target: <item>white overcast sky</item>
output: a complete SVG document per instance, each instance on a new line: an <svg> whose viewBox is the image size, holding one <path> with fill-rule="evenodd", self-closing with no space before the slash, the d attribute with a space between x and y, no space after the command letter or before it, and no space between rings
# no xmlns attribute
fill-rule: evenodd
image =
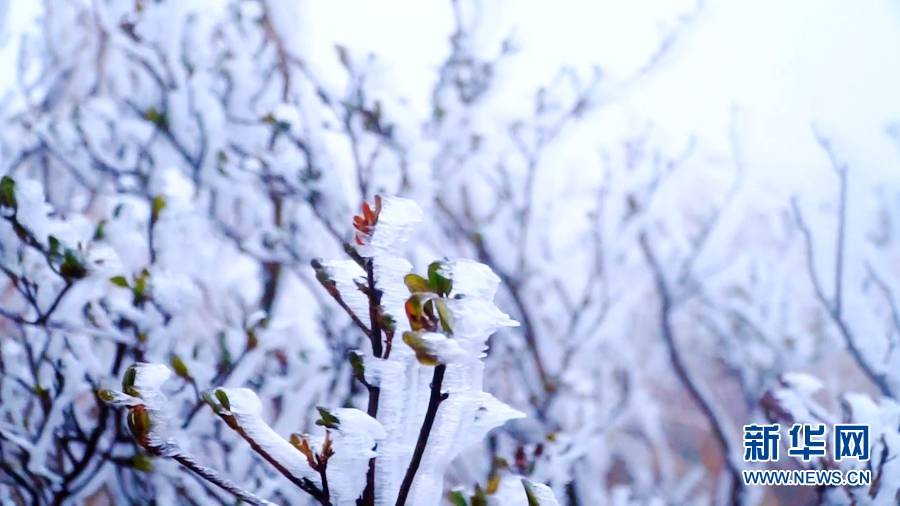
<svg viewBox="0 0 900 506"><path fill-rule="evenodd" d="M835 139L835 145L861 179L900 180L900 147L885 131L900 120L900 2L888 0L757 0L751 1L707 0L685 29L660 68L622 98L622 106L598 112L598 124L609 124L611 129L652 121L658 131L675 139L695 135L707 145L717 145L726 150L731 112L737 110L737 124L749 171L760 179L759 184L789 193L806 190L830 170L810 131L813 124ZM499 38L513 32L522 49L508 78L524 90L548 79L562 63L584 68L599 64L609 76L622 78L644 62L679 19L696 10L696 3L689 0L576 1L534 2L510 0L483 3L490 8L483 21ZM332 58L327 46L335 41L376 52L395 66L399 85L406 84L412 95L426 91L421 79L433 79L433 70L446 48L449 2L336 0L309 4L307 11L313 21L308 37L312 44L323 44L317 54ZM511 104L520 98L510 93Z"/></svg>
<svg viewBox="0 0 900 506"><path fill-rule="evenodd" d="M850 161L859 177L873 182L900 181L900 146L886 133L891 124L900 124L900 2L885 0L756 0L752 1L708 0L690 21L659 68L617 100L616 105L599 111L590 127L594 135L623 135L622 129L653 123L655 132L676 142L693 134L707 146L718 146L726 153L731 112L736 109L742 150L759 184L790 193L810 188L828 168L810 133L812 123L834 138L838 151ZM495 40L513 34L521 49L504 78L511 84L506 95L512 107L563 64L586 69L598 64L613 79L626 77L653 52L661 39L684 17L697 9L691 0L567 1L550 2L502 0L484 3L483 25ZM399 89L406 90L412 103L424 103L436 66L447 51L447 36L451 28L449 1L390 0L386 1L333 0L306 3L302 37L323 65L334 63L333 43L339 42L355 50L376 52L388 65ZM17 34L32 27L41 3L36 0L0 0L0 19L5 18L0 55L0 91L7 85L13 66Z"/></svg>

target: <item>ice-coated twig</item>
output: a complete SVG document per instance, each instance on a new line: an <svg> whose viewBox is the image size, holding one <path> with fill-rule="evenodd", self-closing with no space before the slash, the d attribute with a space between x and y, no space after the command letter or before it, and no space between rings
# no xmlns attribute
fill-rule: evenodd
<svg viewBox="0 0 900 506"><path fill-rule="evenodd" d="M834 293L830 300L826 295L815 266L815 251L812 232L804 219L796 198L792 198L791 203L792 212L804 242L808 275L817 299L838 330L855 363L881 394L887 397L894 397L894 393L885 373L877 371L857 343L854 335L843 315L843 296L844 256L846 229L847 199L847 167L838 161L829 141L818 133L814 132L819 145L826 151L833 168L839 179L839 205L835 245Z"/></svg>
<svg viewBox="0 0 900 506"><path fill-rule="evenodd" d="M429 403L418 435L414 452L409 465L403 479L395 506L401 506L405 505L414 479L419 468L435 419L439 405L448 398L448 394L441 391L446 365L440 364L435 367L430 389Z"/></svg>
<svg viewBox="0 0 900 506"><path fill-rule="evenodd" d="M136 364L128 369L123 380L123 392L103 390L98 393L101 399L110 404L127 408L129 412L128 425L137 443L150 454L173 459L198 476L242 500L254 505L269 505L273 504L243 489L233 482L221 476L218 472L199 463L193 456L181 449L167 432L169 428L167 408L168 399L159 389L173 373L169 368L160 364Z"/></svg>
<svg viewBox="0 0 900 506"><path fill-rule="evenodd" d="M253 505L268 506L274 504L259 497L241 488L231 481L221 476L214 470L200 464L191 456L180 451L178 451L168 456L200 477L222 489L230 493L239 499Z"/></svg>
<svg viewBox="0 0 900 506"><path fill-rule="evenodd" d="M356 326L368 337L372 339L373 332L369 327L369 325L362 320L355 309L351 307L342 294L335 280L329 277L329 266L317 259L312 259L311 264L316 274L317 279L321 285L325 288L326 292L332 297L351 319Z"/></svg>
<svg viewBox="0 0 900 506"><path fill-rule="evenodd" d="M659 302L659 314L661 333L669 355L670 361L677 376L708 420L721 451L724 463L729 471L731 482L731 503L736 506L741 503L742 485L740 471L733 460L732 440L727 433L726 424L704 390L690 372L675 338L671 320L673 303L672 295L661 266L650 244L645 232L639 234L639 244L653 276Z"/></svg>
<svg viewBox="0 0 900 506"><path fill-rule="evenodd" d="M255 393L248 389L232 389L219 388L206 397L213 410L226 424L246 441L252 449L281 474L299 488L306 492L322 505L331 505L329 495L311 480L312 469L308 468L302 454L267 425L260 417L261 404ZM303 476L301 470L308 470L308 476Z"/></svg>

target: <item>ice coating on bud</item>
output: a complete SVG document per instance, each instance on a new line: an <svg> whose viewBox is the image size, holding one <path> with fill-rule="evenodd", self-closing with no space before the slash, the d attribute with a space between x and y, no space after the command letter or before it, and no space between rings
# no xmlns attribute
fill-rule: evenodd
<svg viewBox="0 0 900 506"><path fill-rule="evenodd" d="M418 335L414 345L408 341L405 334L404 342L412 347L417 352L431 357L439 363L447 364L462 360L466 357L466 355L458 340L449 337L444 334L436 332L426 332Z"/></svg>
<svg viewBox="0 0 900 506"><path fill-rule="evenodd" d="M393 340L390 355L386 358L369 355L355 359L367 385L380 387L377 422L359 412L331 411L339 420L331 431L336 451L328 468L329 482L342 503L347 498L355 499L363 488L368 458L372 456L372 443L377 442L375 504L392 505L397 499L400 485L412 457L425 414L436 366L444 368L441 390L443 400L439 406L406 504L438 504L441 500L446 469L463 449L483 439L487 432L510 420L526 416L483 391L484 354L489 336L499 329L519 325L493 303L493 298L502 280L487 266L471 260L440 260L429 265L427 273L410 276L412 265L398 253L400 248L412 234L413 228L421 219L422 212L414 202L397 198L383 198L356 218L358 252L372 268L384 321L382 339L389 334ZM367 282L365 269L355 262L322 262L335 286L346 304L368 325L368 299L359 296L358 281ZM350 433L348 414L379 426L360 430L350 452L341 453L339 449ZM332 482L339 479L335 470L344 465L355 469L339 482L340 493ZM514 486L520 500L527 501L520 479L514 479ZM424 293L432 305L426 310L421 297ZM410 299L410 292L418 294L421 299Z"/></svg>
<svg viewBox="0 0 900 506"><path fill-rule="evenodd" d="M518 326L518 323L503 312L490 300L474 297L465 297L458 299L450 299L447 304L453 316L454 326L454 338L461 342L459 344L471 352L480 354L484 351L487 340L493 333L502 328Z"/></svg>
<svg viewBox="0 0 900 506"><path fill-rule="evenodd" d="M309 467L304 455L271 428L262 418L263 405L255 392L246 388L219 388L215 390L217 397L224 395L228 404L222 414L229 415L233 417L237 427L258 444L267 453L280 463L293 475L299 478L306 478L315 483L319 483L319 475Z"/></svg>
<svg viewBox="0 0 900 506"><path fill-rule="evenodd" d="M116 406L124 406L122 407L134 406L143 404L143 400L118 391L110 390L101 390L97 393L103 401Z"/></svg>
<svg viewBox="0 0 900 506"><path fill-rule="evenodd" d="M823 409L813 397L821 385L815 378L804 374L791 374L781 377L784 386L773 391L772 394L779 410L789 414L794 421L801 422L811 422L817 419L815 413L822 413Z"/></svg>
<svg viewBox="0 0 900 506"><path fill-rule="evenodd" d="M442 389L449 396L440 405L419 471L415 478L409 500L413 504L430 504L439 502L445 471L453 460L464 448L481 440L489 431L512 419L521 418L524 414L508 406L483 390L484 352L488 338L498 329L518 325L494 304L493 297L501 280L484 264L467 260L457 260L444 263L439 271L442 276L452 279L452 290L446 304L452 314L453 327L451 335L425 333L419 341L446 366ZM423 392L428 389L428 380L418 383ZM395 381L385 377L384 381Z"/></svg>
<svg viewBox="0 0 900 506"><path fill-rule="evenodd" d="M227 399L228 404L225 408L237 417L257 417L261 416L263 407L261 402L256 393L247 388L217 388L215 392L221 392Z"/></svg>
<svg viewBox="0 0 900 506"><path fill-rule="evenodd" d="M453 293L458 295L469 296L485 299L492 300L501 281L499 277L486 265L479 262L467 259L458 259L446 263L441 270L441 274L453 280Z"/></svg>
<svg viewBox="0 0 900 506"><path fill-rule="evenodd" d="M502 425L511 420L525 418L525 413L515 409L501 401L491 394L486 392L480 392L477 397L476 401L478 405L475 414L475 418L472 426L472 430L467 433L468 444L475 444L482 440L487 434L491 430Z"/></svg>
<svg viewBox="0 0 900 506"><path fill-rule="evenodd" d="M391 316L398 327L401 331L409 328L408 323L404 315L403 306L409 294L403 279L412 269L412 265L404 258L388 255L380 255L373 258L375 278L378 288L381 292L381 304L387 314Z"/></svg>
<svg viewBox="0 0 900 506"><path fill-rule="evenodd" d="M172 370L163 364L149 363L138 363L128 368L124 376L122 388L125 392L104 389L96 392L102 400L113 405L129 408L128 418L133 435L141 445L147 449L162 455L171 455L178 450L172 435L168 399L161 389L164 384L172 375Z"/></svg>
<svg viewBox="0 0 900 506"><path fill-rule="evenodd" d="M558 506L558 502L551 488L544 484L531 481L523 478L522 483L527 495L527 501L525 504L529 505L536 504L536 506Z"/></svg>
<svg viewBox="0 0 900 506"><path fill-rule="evenodd" d="M382 208L378 216L377 224L368 241L358 249L361 255L367 257L374 257L380 253L393 252L400 246L408 240L414 227L422 221L422 210L414 201L397 197L382 197Z"/></svg>
<svg viewBox="0 0 900 506"><path fill-rule="evenodd" d="M135 368L135 377L133 387L140 393L142 398L146 399L156 396L164 396L160 391L163 384L171 378L172 374L172 370L165 365L154 363L139 363L131 367Z"/></svg>
<svg viewBox="0 0 900 506"><path fill-rule="evenodd" d="M53 232L49 215L53 208L46 201L41 183L31 179L21 179L16 182L15 189L15 197L18 203L17 212L17 219L22 225L38 237L44 237Z"/></svg>
<svg viewBox="0 0 900 506"><path fill-rule="evenodd" d="M369 458L376 456L375 445L386 437L386 432L379 422L364 412L353 408L341 408L331 411L339 421L338 428L331 433L333 454L328 460L327 473L333 503L337 505L353 505L365 489Z"/></svg>

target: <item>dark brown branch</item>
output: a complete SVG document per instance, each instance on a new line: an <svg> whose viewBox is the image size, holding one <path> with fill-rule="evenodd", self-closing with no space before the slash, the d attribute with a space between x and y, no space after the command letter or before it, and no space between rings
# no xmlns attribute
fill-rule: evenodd
<svg viewBox="0 0 900 506"><path fill-rule="evenodd" d="M882 294L890 310L893 327L898 336L900 336L900 310L895 300L892 292L886 281L879 275L875 271L869 263L866 263L866 268L869 276Z"/></svg>
<svg viewBox="0 0 900 506"><path fill-rule="evenodd" d="M369 313L371 328L370 338L374 356L382 358L383 353L382 336L380 320L380 311L381 293L376 286L374 270L374 260L370 258L366 260L366 270L368 290L369 306Z"/></svg>
<svg viewBox="0 0 900 506"><path fill-rule="evenodd" d="M731 439L727 436L725 423L718 415L711 401L690 372L675 338L672 320L673 297L660 265L649 243L646 232L641 232L639 236L639 243L646 261L652 273L659 301L659 316L662 336L668 352L671 364L679 380L697 404L710 425L721 452L724 463L731 476L731 502L735 505L740 504L740 498L742 490L742 484L740 471L732 460Z"/></svg>
<svg viewBox="0 0 900 506"><path fill-rule="evenodd" d="M97 402L98 414L97 425L92 431L90 436L85 443L84 453L69 472L64 476L59 491L55 494L54 505L62 505L66 499L70 497L71 490L70 489L72 483L83 473L90 463L98 448L102 435L105 433L111 410L104 402Z"/></svg>
<svg viewBox="0 0 900 506"><path fill-rule="evenodd" d="M836 282L834 299L830 302L825 294L816 271L812 233L802 216L795 197L791 202L793 214L804 240L806 255L807 270L817 298L838 330L847 348L858 367L879 391L883 395L887 397L893 397L893 393L885 374L877 372L858 346L852 332L843 317L842 313L839 293L842 287L839 281L842 276L843 263L842 259L843 255L844 217L839 218L837 241L839 257L836 261L835 274ZM846 199L846 176L840 179L842 199ZM846 206L842 203L840 211L842 217L846 212Z"/></svg>
<svg viewBox="0 0 900 506"><path fill-rule="evenodd" d="M325 289L328 294L332 297L351 319L356 326L371 340L374 353L375 347L374 331L367 326L346 302L333 282L329 280L324 280L317 275L317 280ZM311 262L312 267L319 273L324 267L319 260L313 259ZM370 307L370 317L372 312ZM374 327L375 322L371 323ZM380 337L378 341L380 344Z"/></svg>
<svg viewBox="0 0 900 506"><path fill-rule="evenodd" d="M381 292L377 289L374 274L374 260L370 258L365 262L367 279L369 304L369 313L371 328L370 338L374 356L379 358L383 356L382 343L382 336L380 320L380 312ZM361 506L375 506L375 456L369 460L366 483L361 502ZM381 388L365 383L369 396L367 410L368 415L377 419L378 406Z"/></svg>
<svg viewBox="0 0 900 506"><path fill-rule="evenodd" d="M417 441L415 449L401 485L395 506L405 506L412 484L421 462L427 444L428 438L433 427L439 405L448 397L448 393L442 393L441 389L446 366L442 364L436 366L431 384L431 391L429 401Z"/></svg>
<svg viewBox="0 0 900 506"><path fill-rule="evenodd" d="M307 478L296 476L280 462L269 453L238 424L234 418L229 415L219 415L225 420L229 427L239 434L250 446L255 452L279 471L286 478L302 490L306 492L319 502L320 504L330 506L331 503L327 496L311 481Z"/></svg>
<svg viewBox="0 0 900 506"><path fill-rule="evenodd" d="M179 452L172 456L172 459L176 461L200 477L222 489L230 493L239 499L250 504L263 506L271 504L267 501L243 489L229 480L221 476L215 471L198 463L194 458L186 454Z"/></svg>

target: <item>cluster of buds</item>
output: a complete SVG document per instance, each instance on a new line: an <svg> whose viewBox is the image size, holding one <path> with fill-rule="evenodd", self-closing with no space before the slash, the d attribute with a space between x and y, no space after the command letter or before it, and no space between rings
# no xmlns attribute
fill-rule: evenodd
<svg viewBox="0 0 900 506"><path fill-rule="evenodd" d="M136 385L138 375L137 366L131 366L125 372L122 382L122 392L105 389L98 391L98 395L103 401L115 405L123 405L127 407L128 413L126 418L128 427L132 435L141 448L152 454L159 454L161 450L151 437L151 431L155 423L151 418L151 414L143 393Z"/></svg>
<svg viewBox="0 0 900 506"><path fill-rule="evenodd" d="M310 434L299 434L295 433L290 435L290 444L296 448L306 457L309 467L324 476L329 459L334 453L331 436L331 429L339 429L340 420L328 410L321 407L317 407L321 418L315 424L326 428L325 435L320 447L319 451L315 451L310 442Z"/></svg>
<svg viewBox="0 0 900 506"><path fill-rule="evenodd" d="M413 349L419 362L425 365L437 365L440 361L427 335L441 332L446 336L452 335L452 314L447 305L447 300L452 290L452 279L442 273L446 267L443 262L437 261L429 265L426 278L414 273L407 274L403 279L411 294L404 306L411 330L403 333L403 341Z"/></svg>

